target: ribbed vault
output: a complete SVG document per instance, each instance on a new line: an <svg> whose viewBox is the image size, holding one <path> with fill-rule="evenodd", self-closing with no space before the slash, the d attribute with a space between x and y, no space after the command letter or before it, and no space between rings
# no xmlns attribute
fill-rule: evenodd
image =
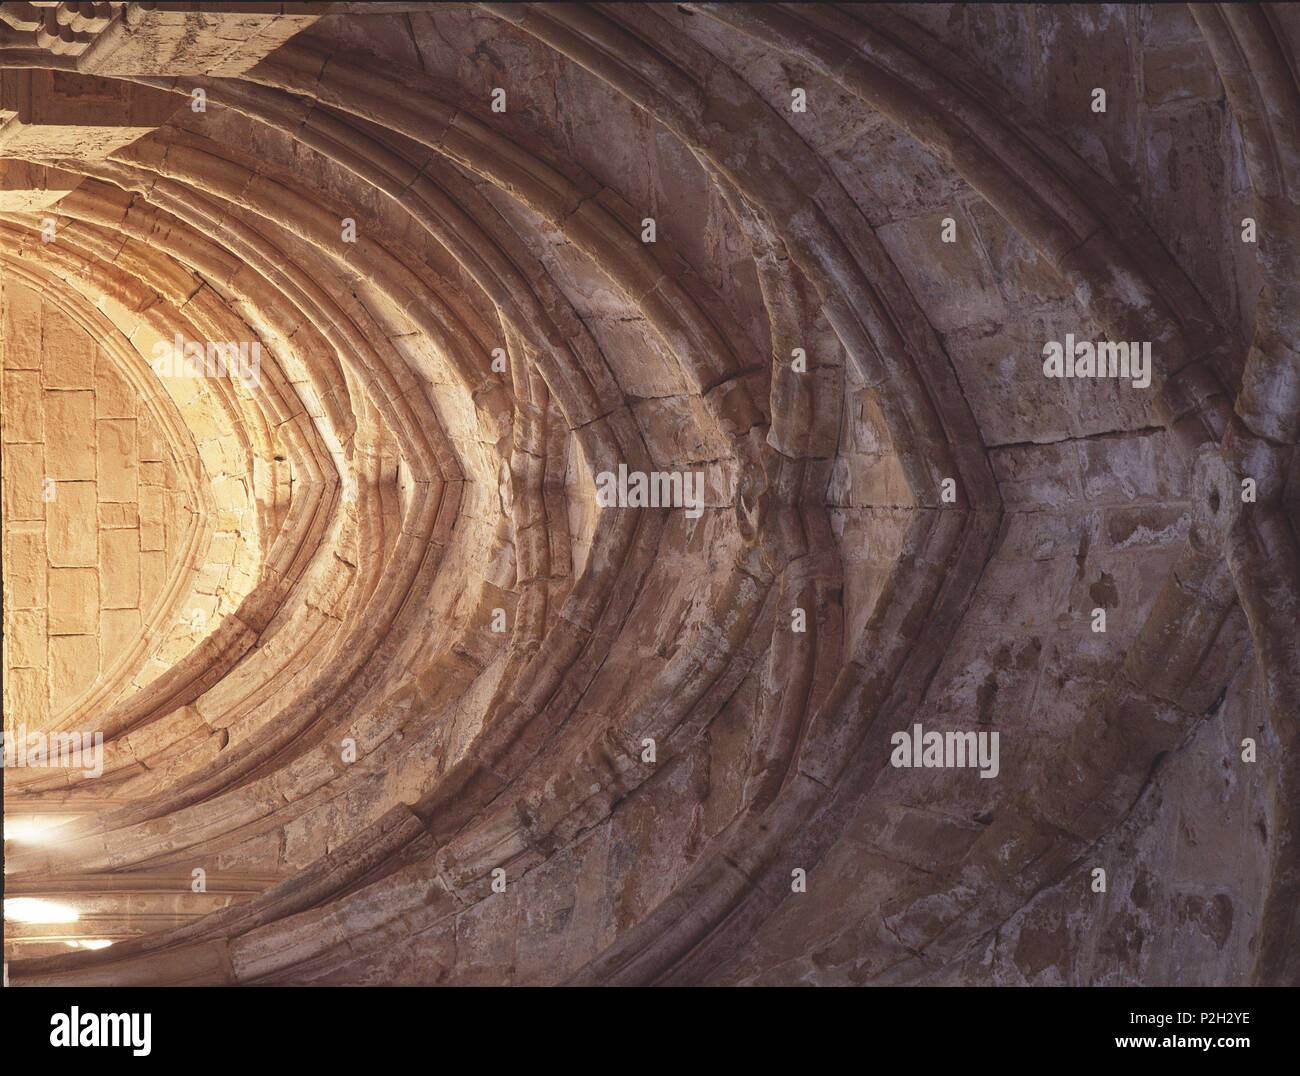
<svg viewBox="0 0 1300 1076"><path fill-rule="evenodd" d="M5 924L10 983L1279 983L1299 980L1296 443L1300 435L1300 16L1284 6L127 4L0 4L0 320L4 335L5 734L102 736L101 769L5 766L5 895L74 909L76 919ZM1150 343L1151 381L1044 377L1044 345L1074 339ZM998 772L893 765L895 734L915 727L999 736ZM699 476L699 504L604 504L603 475Z"/></svg>

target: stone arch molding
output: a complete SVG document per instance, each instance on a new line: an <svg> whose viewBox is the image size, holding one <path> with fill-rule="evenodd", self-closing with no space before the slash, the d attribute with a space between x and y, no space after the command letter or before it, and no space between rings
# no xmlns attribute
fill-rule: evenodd
<svg viewBox="0 0 1300 1076"><path fill-rule="evenodd" d="M11 984L586 984L1295 983L1297 979L1297 443L1300 373L1298 16L1286 5L1061 8L961 5L128 5L0 4L0 320L4 331L5 745L84 736L94 767L5 763L6 895L73 906L73 922L5 922Z"/></svg>

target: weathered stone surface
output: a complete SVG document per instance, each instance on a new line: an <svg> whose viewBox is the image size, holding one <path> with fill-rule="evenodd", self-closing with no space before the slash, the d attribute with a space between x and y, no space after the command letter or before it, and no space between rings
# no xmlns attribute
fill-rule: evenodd
<svg viewBox="0 0 1300 1076"><path fill-rule="evenodd" d="M34 212L47 210L78 186L81 180L80 176L57 169L20 160L2 160L0 164L0 210L7 212Z"/></svg>
<svg viewBox="0 0 1300 1076"><path fill-rule="evenodd" d="M5 766L5 819L68 812L56 839L6 841L6 890L76 902L76 925L5 924L8 981L25 984L1276 984L1300 976L1293 936L1298 592L1295 510L1300 264L1294 65L1300 34L1289 10L1172 5L625 5L6 4L0 39L0 358L3 419L4 725L103 733L103 776ZM1063 341L1151 344L1152 379L1046 376L1044 354Z"/></svg>
<svg viewBox="0 0 1300 1076"><path fill-rule="evenodd" d="M41 377L38 371L16 370L5 370L3 388L4 412L4 444L43 442L45 433Z"/></svg>
<svg viewBox="0 0 1300 1076"><path fill-rule="evenodd" d="M48 575L49 613L48 625L51 636L93 634L97 629L98 572L93 568L50 568Z"/></svg>
<svg viewBox="0 0 1300 1076"><path fill-rule="evenodd" d="M46 489L43 445L39 444L19 444L11 443L4 446L3 472L3 494L4 516L6 520L39 520L45 516L45 505L44 494Z"/></svg>
<svg viewBox="0 0 1300 1076"><path fill-rule="evenodd" d="M151 649L145 636L146 619L168 614L157 605L178 578L191 519L183 497L171 513L167 501L183 483L172 459L177 448L158 440L148 488L155 519L143 581L140 524L141 497L137 407L150 416L157 403L141 402L131 386L130 375L85 330L83 322L4 276L0 289L0 307L7 330L1 345L5 362L3 492L7 536L4 548L5 610L24 614L21 645L7 650L6 668L53 669L53 647L61 647L60 664L29 698L42 715L58 713L89 689L118 692L137 668L118 664L125 655ZM10 359L25 361L27 342L33 338L46 344L36 369L10 368ZM55 643L63 635L85 635L96 646L89 666L80 661L89 643ZM239 550L227 544L213 547L213 555L233 562ZM40 641L31 638L32 617L39 617ZM116 685L99 679L101 673L114 675ZM174 517L170 540L166 524L169 513ZM63 569L86 569L89 574L69 573Z"/></svg>
<svg viewBox="0 0 1300 1076"><path fill-rule="evenodd" d="M0 112L9 117L0 136L0 152L12 157L57 157L69 152L91 159L103 158L149 132L175 110L176 102L170 96L147 87L95 78L64 70L8 69L0 72Z"/></svg>
<svg viewBox="0 0 1300 1076"><path fill-rule="evenodd" d="M61 704L78 698L94 683L99 671L99 640L95 634L52 635L50 642L50 658L49 681L51 712Z"/></svg>
<svg viewBox="0 0 1300 1076"><path fill-rule="evenodd" d="M68 481L56 483L53 488L53 496L46 507L46 544L51 565L62 567L89 567L98 564L96 545L97 520L96 515L96 485L92 482Z"/></svg>
<svg viewBox="0 0 1300 1076"><path fill-rule="evenodd" d="M54 391L45 392L45 408L47 428L55 434L46 443L46 461L50 476L58 481L95 481L95 449L94 396L92 392Z"/></svg>

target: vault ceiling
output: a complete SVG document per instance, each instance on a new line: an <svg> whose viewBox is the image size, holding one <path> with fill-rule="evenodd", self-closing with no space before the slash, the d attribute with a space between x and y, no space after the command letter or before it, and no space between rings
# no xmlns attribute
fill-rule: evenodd
<svg viewBox="0 0 1300 1076"><path fill-rule="evenodd" d="M1300 433L1300 17L1291 5L1031 6L0 3L0 352L4 373L5 957L11 984L1280 983L1300 979L1296 443ZM1103 355L1121 341L1134 366L1050 377L1049 353ZM96 745L93 766L11 761L10 751L72 740ZM919 756L927 733L993 754Z"/></svg>

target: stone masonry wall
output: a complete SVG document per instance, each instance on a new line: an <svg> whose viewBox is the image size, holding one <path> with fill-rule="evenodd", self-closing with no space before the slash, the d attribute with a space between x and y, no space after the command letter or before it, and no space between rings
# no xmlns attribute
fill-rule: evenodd
<svg viewBox="0 0 1300 1076"><path fill-rule="evenodd" d="M52 721L109 676L122 680L119 664L139 642L178 567L195 512L157 424L102 348L62 311L30 289L10 280L0 288L0 361L4 370L3 481L6 729L19 720L36 727Z"/></svg>

